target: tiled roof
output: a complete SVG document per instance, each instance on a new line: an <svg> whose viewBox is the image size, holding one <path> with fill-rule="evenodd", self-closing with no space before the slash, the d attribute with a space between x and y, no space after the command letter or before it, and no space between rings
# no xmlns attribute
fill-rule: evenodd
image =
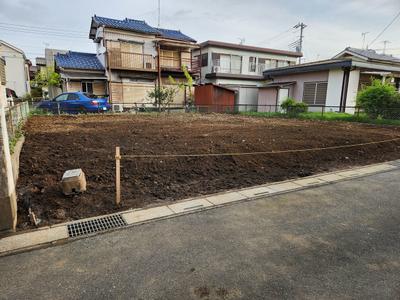
<svg viewBox="0 0 400 300"><path fill-rule="evenodd" d="M94 70L104 70L103 66L97 58L96 54L77 52L70 51L65 54L56 54L55 56L56 66L67 69L71 69Z"/></svg>
<svg viewBox="0 0 400 300"><path fill-rule="evenodd" d="M400 59L392 56L390 55L380 54L375 51L376 50L368 49L361 49L349 47L348 46L345 50L345 51L359 55L366 58L370 60L376 60L392 62L400 63Z"/></svg>
<svg viewBox="0 0 400 300"><path fill-rule="evenodd" d="M97 16L95 15L92 19L92 29L93 27L93 22L97 26L103 26L112 28L119 29L141 33L150 34L171 39L189 42L196 42L195 40L179 31L180 30L175 30L159 28L156 28L149 25L144 21L126 18L124 20L120 20L103 17Z"/></svg>
<svg viewBox="0 0 400 300"><path fill-rule="evenodd" d="M154 28L147 24L145 21L130 19L127 18L123 20L120 20L102 17L96 16L94 16L93 19L97 24L102 25L113 28L127 30L144 33L151 34L158 34L159 32Z"/></svg>
<svg viewBox="0 0 400 300"><path fill-rule="evenodd" d="M163 37L176 40L179 40L191 42L195 42L197 41L188 36L184 34L179 30L174 30L168 29L158 28L156 29L160 32Z"/></svg>

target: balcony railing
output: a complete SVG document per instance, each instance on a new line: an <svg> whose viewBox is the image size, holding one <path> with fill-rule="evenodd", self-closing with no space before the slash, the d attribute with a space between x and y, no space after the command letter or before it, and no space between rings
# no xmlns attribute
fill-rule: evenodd
<svg viewBox="0 0 400 300"><path fill-rule="evenodd" d="M189 71L191 71L192 63L191 59L189 58L176 58L166 57L160 56L160 65L162 69L175 70L181 70L183 65L187 67Z"/></svg>
<svg viewBox="0 0 400 300"><path fill-rule="evenodd" d="M153 57L152 55L148 54L125 52L111 50L108 55L109 59L109 66L111 69L134 70L138 70L157 71L157 57ZM160 66L162 69L171 70L181 71L182 66L186 66L190 72L192 69L192 62L191 58L175 58L160 56Z"/></svg>
<svg viewBox="0 0 400 300"><path fill-rule="evenodd" d="M138 53L124 52L112 50L113 51L109 51L109 67L113 69L136 70L140 70L157 71L157 62L156 58L151 55L144 54Z"/></svg>

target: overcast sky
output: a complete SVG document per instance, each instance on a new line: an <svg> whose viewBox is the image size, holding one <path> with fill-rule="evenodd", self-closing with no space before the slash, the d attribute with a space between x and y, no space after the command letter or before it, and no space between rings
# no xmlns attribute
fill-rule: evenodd
<svg viewBox="0 0 400 300"><path fill-rule="evenodd" d="M161 0L161 27L178 29L200 42L207 40L216 40L237 43L244 37L246 44L287 50L289 44L297 40L299 32L291 28L299 22L303 22L309 26L305 29L304 50L306 61L329 58L342 50L347 46L362 47L361 32L369 32L366 39L369 44L400 10L400 0L282 0L278 1L262 0L203 0L199 1L177 0ZM136 0L71 0L67 1L41 0L0 0L0 38L24 50L29 58L44 56L44 47L90 52L95 52L95 46L88 36L91 18L94 14L114 18L127 18L141 19L153 26L157 26L157 0L140 1ZM400 17L371 47L377 49L382 49L384 40L391 41L387 45L388 53L400 56ZM51 30L52 35L47 34Z"/></svg>

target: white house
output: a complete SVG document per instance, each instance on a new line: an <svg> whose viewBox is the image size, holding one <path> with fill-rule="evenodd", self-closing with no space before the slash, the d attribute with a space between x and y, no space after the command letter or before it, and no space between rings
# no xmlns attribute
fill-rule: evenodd
<svg viewBox="0 0 400 300"><path fill-rule="evenodd" d="M25 54L22 50L10 44L0 40L0 57L4 58L5 62L6 83L6 87L15 91L18 97L21 97L30 92L30 88L29 67Z"/></svg>
<svg viewBox="0 0 400 300"><path fill-rule="evenodd" d="M240 110L256 108L258 99L258 87L262 85L264 81L262 74L263 71L275 68L295 65L297 59L303 55L297 52L273 49L221 42L217 41L207 41L200 44L200 49L192 50L192 56L194 60L198 60L201 67L200 78L200 83L211 83L237 90L235 104L240 106Z"/></svg>
<svg viewBox="0 0 400 300"><path fill-rule="evenodd" d="M264 79L270 82L259 88L258 111L266 111L277 108L286 97L291 97L298 101L302 101L318 110L323 106L329 111L353 112L356 105L356 97L359 90L365 85L370 84L372 79L377 79L384 80L391 77L391 82L400 92L400 59L387 55L379 54L373 50L364 50L349 47L331 59L267 70L263 72Z"/></svg>

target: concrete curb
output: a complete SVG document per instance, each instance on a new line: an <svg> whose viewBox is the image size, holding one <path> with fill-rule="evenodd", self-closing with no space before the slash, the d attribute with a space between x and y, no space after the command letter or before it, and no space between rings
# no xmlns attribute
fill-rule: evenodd
<svg viewBox="0 0 400 300"><path fill-rule="evenodd" d="M0 239L0 256L9 255L44 247L54 244L71 241L118 229L125 228L158 220L180 216L206 210L212 209L245 201L249 201L272 196L334 183L342 181L400 169L400 160L389 162L376 164L339 171L310 176L299 179L290 180L251 187L237 190L227 191L215 194L187 199L166 205L148 208L130 210L112 214L106 216L121 215L127 225L126 226L81 236L80 237L70 238L68 232L68 225L84 221L94 220L105 216L88 218L41 228L22 233L17 233Z"/></svg>

